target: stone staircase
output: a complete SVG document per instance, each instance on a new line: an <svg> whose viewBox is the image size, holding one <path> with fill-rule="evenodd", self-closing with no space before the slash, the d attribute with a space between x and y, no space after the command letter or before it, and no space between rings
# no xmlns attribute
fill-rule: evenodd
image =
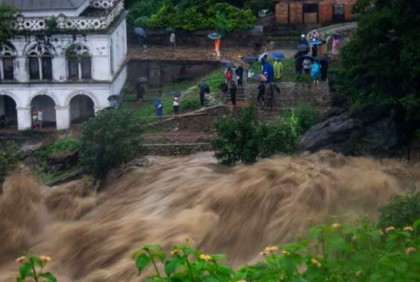
<svg viewBox="0 0 420 282"><path fill-rule="evenodd" d="M239 106L249 106L250 104L245 94L246 85L243 86L245 87L239 87L237 88L236 99L236 105ZM222 104L227 105L232 105L230 94L229 90L228 92L224 93L222 93Z"/></svg>

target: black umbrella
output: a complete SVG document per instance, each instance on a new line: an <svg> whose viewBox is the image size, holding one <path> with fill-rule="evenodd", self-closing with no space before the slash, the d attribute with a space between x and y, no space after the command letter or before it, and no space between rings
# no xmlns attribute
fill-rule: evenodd
<svg viewBox="0 0 420 282"><path fill-rule="evenodd" d="M220 39L221 37L221 35L217 32L213 32L209 34L208 33L208 38L212 39L213 40Z"/></svg>
<svg viewBox="0 0 420 282"><path fill-rule="evenodd" d="M203 81L200 81L198 85L200 89L204 91L206 93L210 93L210 89L207 83Z"/></svg>
<svg viewBox="0 0 420 282"><path fill-rule="evenodd" d="M317 61L329 61L330 59L330 58L324 55L320 55L313 58L313 59Z"/></svg>
<svg viewBox="0 0 420 282"><path fill-rule="evenodd" d="M305 44L299 44L297 48L297 51L300 52L305 52L305 53L309 52L309 46Z"/></svg>
<svg viewBox="0 0 420 282"><path fill-rule="evenodd" d="M174 28L170 27L169 27L164 30L168 33L170 33L175 32Z"/></svg>
<svg viewBox="0 0 420 282"><path fill-rule="evenodd" d="M134 32L138 35L142 37L146 37L146 31L141 27L135 27L134 30Z"/></svg>
<svg viewBox="0 0 420 282"><path fill-rule="evenodd" d="M221 60L221 64L222 62L226 68L234 68L235 66L231 60Z"/></svg>
<svg viewBox="0 0 420 282"><path fill-rule="evenodd" d="M144 83L148 81L148 78L146 77L140 77L137 79L137 83Z"/></svg>
<svg viewBox="0 0 420 282"><path fill-rule="evenodd" d="M241 60L249 64L252 64L258 61L258 58L255 56L248 55L241 57Z"/></svg>

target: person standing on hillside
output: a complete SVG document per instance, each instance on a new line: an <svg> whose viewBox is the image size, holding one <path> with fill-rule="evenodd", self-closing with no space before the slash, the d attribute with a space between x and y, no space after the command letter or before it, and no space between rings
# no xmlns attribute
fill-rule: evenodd
<svg viewBox="0 0 420 282"><path fill-rule="evenodd" d="M180 100L180 96L176 95L173 98L173 107L174 115L178 115L179 114Z"/></svg>
<svg viewBox="0 0 420 282"><path fill-rule="evenodd" d="M281 78L283 69L283 65L281 61L280 60L276 60L273 65L274 71L274 76L275 80L280 80Z"/></svg>
<svg viewBox="0 0 420 282"><path fill-rule="evenodd" d="M230 86L230 83L233 79L233 72L231 68L229 66L225 71L225 79L226 83Z"/></svg>
<svg viewBox="0 0 420 282"><path fill-rule="evenodd" d="M231 97L231 101L233 106L236 106L236 97L237 87L234 81L231 81L230 84L230 89L229 89Z"/></svg>
<svg viewBox="0 0 420 282"><path fill-rule="evenodd" d="M263 106L264 102L264 97L266 88L265 87L265 83L262 81L261 81L258 87L258 93L257 102L259 106Z"/></svg>
<svg viewBox="0 0 420 282"><path fill-rule="evenodd" d="M235 72L237 76L237 83L238 87L243 87L243 75L244 71L242 66L240 63L238 67L235 71Z"/></svg>
<svg viewBox="0 0 420 282"><path fill-rule="evenodd" d="M171 32L169 38L170 45L175 49L176 47L176 37L174 32Z"/></svg>
<svg viewBox="0 0 420 282"><path fill-rule="evenodd" d="M220 53L220 48L221 42L220 38L216 39L214 41L215 48L215 51L217 58L220 58L221 54Z"/></svg>
<svg viewBox="0 0 420 282"><path fill-rule="evenodd" d="M162 102L160 98L157 98L157 99L154 104L154 109L155 107L156 114L159 119L162 117L163 113L163 106Z"/></svg>
<svg viewBox="0 0 420 282"><path fill-rule="evenodd" d="M203 81L200 81L199 86L198 84L200 91L199 90L200 103L201 107L204 107L204 103L205 93L210 93L210 89L208 85L208 84Z"/></svg>

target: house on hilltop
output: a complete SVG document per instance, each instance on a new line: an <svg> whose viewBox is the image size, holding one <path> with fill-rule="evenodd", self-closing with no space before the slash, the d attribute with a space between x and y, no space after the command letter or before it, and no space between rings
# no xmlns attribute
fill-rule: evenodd
<svg viewBox="0 0 420 282"><path fill-rule="evenodd" d="M69 128L72 123L83 121L94 115L96 111L110 106L110 99L121 92L126 79L126 55L127 51L126 28L126 13L123 0L1 0L0 4L13 4L19 12L12 24L13 36L6 41L0 43L0 115L7 119L9 123L15 123L20 131L32 128L32 118L31 113L34 109L42 112L43 123L51 125L60 130Z"/></svg>
<svg viewBox="0 0 420 282"><path fill-rule="evenodd" d="M280 0L275 5L275 15L276 23L281 24L326 24L347 22L352 20L354 16L352 10L357 0Z"/></svg>

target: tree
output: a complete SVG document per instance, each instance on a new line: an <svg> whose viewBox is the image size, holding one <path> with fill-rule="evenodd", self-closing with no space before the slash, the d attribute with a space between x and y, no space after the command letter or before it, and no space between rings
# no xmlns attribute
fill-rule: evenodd
<svg viewBox="0 0 420 282"><path fill-rule="evenodd" d="M359 0L355 8L360 14L357 31L349 43L342 48L342 57L339 87L341 92L351 95L354 101L360 104L370 102L378 104L387 104L400 105L410 117L420 117L420 48L420 16L420 2L409 0Z"/></svg>
<svg viewBox="0 0 420 282"><path fill-rule="evenodd" d="M14 6L6 4L0 4L0 42L7 40L12 34L11 27L12 22L15 18L16 10Z"/></svg>
<svg viewBox="0 0 420 282"><path fill-rule="evenodd" d="M235 29L244 29L253 27L255 23L256 19L251 10L247 8L240 7L227 3L230 1L194 0L158 0L153 2L149 0L134 2L130 8L129 18L129 22L139 25L155 28L161 28L170 27L192 31L206 29L215 29L224 34L232 31Z"/></svg>
<svg viewBox="0 0 420 282"><path fill-rule="evenodd" d="M134 112L122 110L106 109L99 112L96 117L90 119L82 129L80 140L80 162L85 171L98 179L102 179L106 177L109 171L127 161L135 155L139 150L141 146L142 124Z"/></svg>

